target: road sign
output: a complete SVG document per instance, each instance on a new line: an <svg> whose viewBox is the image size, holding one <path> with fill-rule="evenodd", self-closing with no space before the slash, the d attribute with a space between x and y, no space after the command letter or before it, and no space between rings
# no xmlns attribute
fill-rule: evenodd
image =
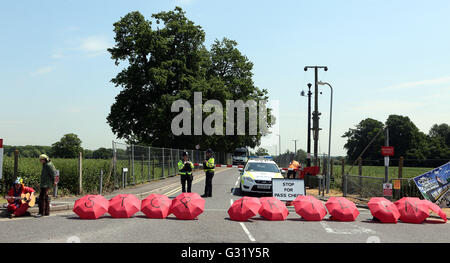
<svg viewBox="0 0 450 263"><path fill-rule="evenodd" d="M2 179L2 174L3 158L3 139L0 139L0 179Z"/></svg>
<svg viewBox="0 0 450 263"><path fill-rule="evenodd" d="M394 154L394 147L390 146L382 146L381 148L381 152L383 156L393 156Z"/></svg>
<svg viewBox="0 0 450 263"><path fill-rule="evenodd" d="M272 187L273 197L275 197L282 201L294 201L297 196L306 194L304 180L296 179L273 178L272 181Z"/></svg>
<svg viewBox="0 0 450 263"><path fill-rule="evenodd" d="M383 196L386 196L391 197L392 195L392 184L390 183L384 183L383 186Z"/></svg>

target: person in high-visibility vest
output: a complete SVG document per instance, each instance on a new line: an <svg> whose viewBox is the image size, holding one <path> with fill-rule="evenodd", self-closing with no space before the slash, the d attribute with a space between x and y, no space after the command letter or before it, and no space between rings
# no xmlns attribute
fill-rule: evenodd
<svg viewBox="0 0 450 263"><path fill-rule="evenodd" d="M188 152L183 152L182 157L184 158L178 162L178 166L180 177L182 188L182 192L185 193L186 191L186 182L187 184L187 192L190 193L193 179L192 171L194 167L193 163L189 160Z"/></svg>
<svg viewBox="0 0 450 263"><path fill-rule="evenodd" d="M297 161L293 160L292 160L288 168L290 168L287 173L287 178L289 179L291 176L292 174L292 178L296 179L295 178L295 176L297 172L300 167L300 165Z"/></svg>
<svg viewBox="0 0 450 263"><path fill-rule="evenodd" d="M206 160L204 160L203 164L203 168L205 172L206 177L205 182L205 191L202 197L212 197L212 180L214 175L215 161L213 157L213 151L209 148L206 152Z"/></svg>

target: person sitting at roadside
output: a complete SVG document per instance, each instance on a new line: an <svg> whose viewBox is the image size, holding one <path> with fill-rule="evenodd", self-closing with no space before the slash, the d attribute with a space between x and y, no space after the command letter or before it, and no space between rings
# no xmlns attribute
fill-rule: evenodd
<svg viewBox="0 0 450 263"><path fill-rule="evenodd" d="M26 214L29 207L28 203L34 195L35 190L33 188L25 186L22 178L18 177L15 181L13 187L9 190L7 198L8 202L7 210L10 214L10 218L22 216ZM23 194L27 194L28 192L30 195L30 199L26 200L21 199Z"/></svg>

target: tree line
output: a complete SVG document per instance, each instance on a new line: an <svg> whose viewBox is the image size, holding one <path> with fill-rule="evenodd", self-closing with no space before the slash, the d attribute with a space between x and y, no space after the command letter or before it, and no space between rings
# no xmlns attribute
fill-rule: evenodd
<svg viewBox="0 0 450 263"><path fill-rule="evenodd" d="M445 123L433 125L427 134L419 130L415 124L407 116L395 115L390 115L385 123L371 118L367 118L363 120L353 128L350 128L342 137L348 139L344 147L347 152L347 159L353 161L357 159L367 145L374 139L373 143L367 149L362 156L362 160L380 160L384 157L381 154L381 146L385 146L385 129L388 128L389 136L389 146L394 146L394 156L391 158L395 161L402 157L412 166L438 166L450 160L450 126ZM375 140L374 138L379 133Z"/></svg>
<svg viewBox="0 0 450 263"><path fill-rule="evenodd" d="M27 146L16 146L4 145L4 154L7 156L14 156L14 151L18 150L21 157L38 158L42 154L46 154L52 158L77 158L82 151L83 158L90 159L108 159L112 158L113 153L112 149L102 148L104 147L94 150L84 149L80 146L82 142L76 134L71 133L65 135L57 142L56 142L50 146L26 145Z"/></svg>

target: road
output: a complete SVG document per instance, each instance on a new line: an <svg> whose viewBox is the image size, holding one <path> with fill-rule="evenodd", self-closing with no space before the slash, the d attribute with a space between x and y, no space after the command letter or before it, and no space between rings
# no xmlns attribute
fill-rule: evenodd
<svg viewBox="0 0 450 263"><path fill-rule="evenodd" d="M188 221L178 220L172 215L165 219L149 219L139 212L134 217L127 219L115 219L107 215L97 220L81 220L71 211L67 211L56 213L48 217L38 218L30 218L0 219L0 242L65 242L69 241L80 242L172 242L206 243L215 242L269 242L273 243L294 242L298 243L305 242L355 242L359 243L374 242L428 242L433 243L450 241L450 224L443 224L425 223L420 225L403 223L393 224L372 223L369 210L360 209L361 213L356 222L338 222L326 220L319 222L311 222L303 221L292 208L286 221L266 221L258 216L244 223L229 220L227 210L233 201L241 197L238 188L238 170L233 168L224 170L216 174L213 181L213 197L206 199L205 212L199 216L198 220ZM194 180L193 192L203 193L204 183L204 177ZM179 187L166 190L165 194L173 198L180 193Z"/></svg>

